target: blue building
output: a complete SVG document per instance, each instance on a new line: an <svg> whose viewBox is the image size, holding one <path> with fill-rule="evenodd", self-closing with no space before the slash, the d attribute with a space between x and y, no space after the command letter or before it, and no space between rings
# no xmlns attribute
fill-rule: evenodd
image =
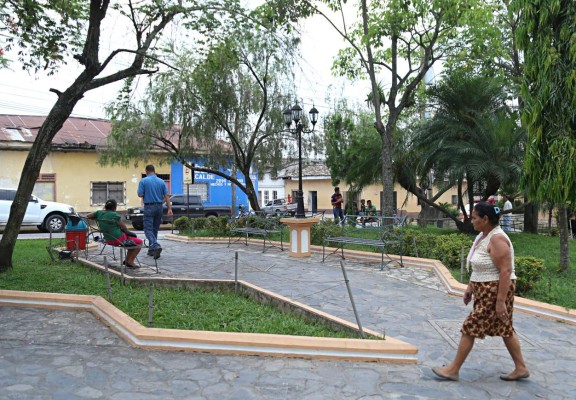
<svg viewBox="0 0 576 400"><path fill-rule="evenodd" d="M180 162L173 162L171 165L171 194L180 194L187 193L200 195L203 200L203 204L207 206L216 205L232 206L232 183L224 178L214 174L203 172L194 172L194 184L185 184L185 168ZM249 204L247 195L241 190L236 188L235 198L236 207L243 205L247 207ZM250 176L254 184L256 192L258 191L258 175L251 172ZM241 172L236 172L237 179L244 184L246 179ZM231 169L219 169L219 170L231 176ZM202 164L196 162L197 167Z"/></svg>

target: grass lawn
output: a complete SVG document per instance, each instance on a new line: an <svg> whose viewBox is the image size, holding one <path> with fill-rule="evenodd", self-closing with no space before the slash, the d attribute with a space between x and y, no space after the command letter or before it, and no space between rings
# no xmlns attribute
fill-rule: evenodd
<svg viewBox="0 0 576 400"><path fill-rule="evenodd" d="M173 289L155 287L154 292L154 327L161 328L237 332L267 333L322 337L340 337L357 338L357 335L345 332L336 332L322 322L309 322L300 317L283 313L271 306L263 305L234 293L199 290ZM81 264L67 261L52 264L46 250L47 240L19 240L16 245L14 256L14 269L0 275L0 289L27 291L97 295L107 299L106 280L104 275ZM119 279L111 277L113 297L112 303L120 309L145 326L148 319L148 300L149 288L121 284Z"/></svg>
<svg viewBox="0 0 576 400"><path fill-rule="evenodd" d="M526 293L525 297L540 301L562 306L567 308L576 309L576 240L570 240L569 244L571 271L566 273L560 272L559 270L560 248L559 237L553 237L523 233L513 233L509 235L514 246L516 256L531 256L545 260L544 261L545 270L541 280L536 283L532 290Z"/></svg>

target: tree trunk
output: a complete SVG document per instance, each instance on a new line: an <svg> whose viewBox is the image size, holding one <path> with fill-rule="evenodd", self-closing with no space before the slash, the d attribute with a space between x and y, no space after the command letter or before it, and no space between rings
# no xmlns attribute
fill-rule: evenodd
<svg viewBox="0 0 576 400"><path fill-rule="evenodd" d="M558 208L559 217L559 221L560 251L560 269L564 272L569 272L570 268L569 245L569 229L567 216L567 212L566 205Z"/></svg>
<svg viewBox="0 0 576 400"><path fill-rule="evenodd" d="M524 208L524 232L536 234L538 233L538 206L528 201L527 195L526 197L525 195L524 200L525 207Z"/></svg>
<svg viewBox="0 0 576 400"><path fill-rule="evenodd" d="M256 211L260 211L260 206L258 200L257 194L255 190L254 184L249 175L249 168L248 171L242 171L245 177L245 181L246 193L247 194L250 205L251 208Z"/></svg>
<svg viewBox="0 0 576 400"><path fill-rule="evenodd" d="M383 193L382 216L393 216L395 212L393 205L394 180L392 155L393 151L392 136L394 125L390 117L389 119L385 131L381 133L382 141L382 156L383 160L382 165L382 177Z"/></svg>
<svg viewBox="0 0 576 400"><path fill-rule="evenodd" d="M26 159L21 175L17 191L13 202L5 231L0 242L0 272L4 272L12 267L12 256L21 224L26 211L27 205L44 160L50 151L53 138L63 125L72 112L77 102L82 98L85 90L86 77L83 73L65 92L61 94L42 125Z"/></svg>

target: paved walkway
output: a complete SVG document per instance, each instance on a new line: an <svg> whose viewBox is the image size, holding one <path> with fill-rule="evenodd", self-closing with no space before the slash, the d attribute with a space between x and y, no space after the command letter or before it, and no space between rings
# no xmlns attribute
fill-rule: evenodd
<svg viewBox="0 0 576 400"><path fill-rule="evenodd" d="M460 382L439 382L430 371L431 366L444 364L453 357L459 336L459 326L469 311L458 297L448 295L432 273L410 268L392 268L379 271L378 264L345 263L363 326L418 345L418 365L402 365L233 356L139 350L131 347L89 313L22 308L0 307L0 398L7 399L341 399L553 399L573 399L576 388L576 327L521 313L515 313L515 326L522 340L523 351L532 375L526 382L501 382L498 374L510 371L513 365L501 341L493 338L478 342L462 371ZM350 321L354 319L337 257L324 264L318 254L303 260L289 258L287 253L271 249L262 255L260 246L211 244L201 245L162 240L164 251L159 263L163 276L199 278L234 278L234 251L239 253L239 278ZM153 274L145 266L137 275Z"/></svg>

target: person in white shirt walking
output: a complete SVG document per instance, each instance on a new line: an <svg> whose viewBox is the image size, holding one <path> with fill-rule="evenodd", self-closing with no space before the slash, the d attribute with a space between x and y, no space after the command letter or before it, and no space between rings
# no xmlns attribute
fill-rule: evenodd
<svg viewBox="0 0 576 400"><path fill-rule="evenodd" d="M511 224L512 216L510 212L506 212L507 210L511 210L513 208L512 204L507 195L502 195L504 203L503 208L503 214L502 218L503 224L503 229L506 233L511 231Z"/></svg>

